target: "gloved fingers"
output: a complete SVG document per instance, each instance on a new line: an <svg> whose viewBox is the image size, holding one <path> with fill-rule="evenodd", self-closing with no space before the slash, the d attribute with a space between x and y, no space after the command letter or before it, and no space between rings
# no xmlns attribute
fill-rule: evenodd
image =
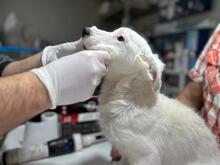
<svg viewBox="0 0 220 165"><path fill-rule="evenodd" d="M97 58L100 62L101 63L107 66L109 65L111 61L111 57L109 53L107 51L97 50L83 50L82 53L84 52L85 54L83 55L87 55L87 58L96 56Z"/></svg>
<svg viewBox="0 0 220 165"><path fill-rule="evenodd" d="M109 65L111 61L111 57L109 53L106 51L96 51L96 53L98 57L98 58L101 62L102 63L106 65L107 67Z"/></svg>
<svg viewBox="0 0 220 165"><path fill-rule="evenodd" d="M90 70L91 70L91 75L92 79L91 77L92 82L91 82L94 87L96 87L100 84L102 79L106 74L107 73L107 69L105 65L99 62L98 63L94 63Z"/></svg>
<svg viewBox="0 0 220 165"><path fill-rule="evenodd" d="M78 40L73 42L69 42L55 46L57 49L57 53L59 54L57 54L59 57L60 58L67 55L73 54L80 51L84 49L83 46L82 40L81 38Z"/></svg>
<svg viewBox="0 0 220 165"><path fill-rule="evenodd" d="M104 64L100 62L98 65L100 72L101 78L107 74L108 70L107 66Z"/></svg>
<svg viewBox="0 0 220 165"><path fill-rule="evenodd" d="M96 90L95 89L101 82L102 78L100 77L98 77L94 79L92 83L92 85L95 87L92 89ZM95 92L93 91L91 94L93 94Z"/></svg>

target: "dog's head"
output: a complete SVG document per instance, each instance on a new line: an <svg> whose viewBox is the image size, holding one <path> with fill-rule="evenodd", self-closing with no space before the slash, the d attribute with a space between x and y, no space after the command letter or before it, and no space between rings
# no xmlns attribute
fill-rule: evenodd
<svg viewBox="0 0 220 165"><path fill-rule="evenodd" d="M109 67L109 75L113 76L121 77L138 73L144 70L146 74L145 74L147 79L153 82L154 91L158 92L160 88L161 84L161 74L164 67L164 64L159 60L157 55L152 53L152 51L148 44L146 40L134 31L128 28L123 27L116 30L112 32L108 32L98 29L94 26L90 28L83 28L82 36L85 49L94 50L105 50L111 55L112 61Z"/></svg>

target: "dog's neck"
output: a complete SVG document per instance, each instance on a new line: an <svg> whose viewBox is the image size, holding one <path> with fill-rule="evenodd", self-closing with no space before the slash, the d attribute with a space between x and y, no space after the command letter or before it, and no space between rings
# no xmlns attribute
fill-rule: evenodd
<svg viewBox="0 0 220 165"><path fill-rule="evenodd" d="M155 104L157 99L157 95L153 90L152 85L153 87L152 81L145 79L145 76L141 75L141 73L137 72L138 73L127 75L117 75L107 74L105 81L103 85L103 89L102 93L107 96L102 97L105 98L104 102L108 102L108 99L110 99L114 96L114 99L125 99L132 103L133 104L140 106L151 107Z"/></svg>

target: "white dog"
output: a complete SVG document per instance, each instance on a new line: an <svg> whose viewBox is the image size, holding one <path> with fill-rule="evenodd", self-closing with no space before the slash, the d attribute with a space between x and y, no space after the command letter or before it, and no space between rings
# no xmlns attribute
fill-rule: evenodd
<svg viewBox="0 0 220 165"><path fill-rule="evenodd" d="M95 27L84 29L83 36L83 41L86 49L97 50L103 50L108 51L112 58L108 73L105 79L100 97L100 104L99 108L100 114L100 122L103 132L109 140L120 152L123 158L127 159L130 165L220 165L220 156L215 139L200 117L191 109L176 100L167 97L159 93L161 85L161 75L164 65L159 59L157 55L153 54L147 42L140 35L128 28L120 28L112 32L108 32L100 30Z"/></svg>

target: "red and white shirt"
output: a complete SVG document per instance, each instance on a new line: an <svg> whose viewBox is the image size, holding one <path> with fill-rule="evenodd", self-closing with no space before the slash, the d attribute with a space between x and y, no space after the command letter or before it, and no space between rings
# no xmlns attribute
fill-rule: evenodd
<svg viewBox="0 0 220 165"><path fill-rule="evenodd" d="M220 144L220 24L219 24L212 35L201 54L200 55L194 67L189 73L189 75L193 81L198 82L202 82L203 90L204 107L202 109L202 115L208 126L210 128L214 135L216 135L218 143Z"/></svg>

